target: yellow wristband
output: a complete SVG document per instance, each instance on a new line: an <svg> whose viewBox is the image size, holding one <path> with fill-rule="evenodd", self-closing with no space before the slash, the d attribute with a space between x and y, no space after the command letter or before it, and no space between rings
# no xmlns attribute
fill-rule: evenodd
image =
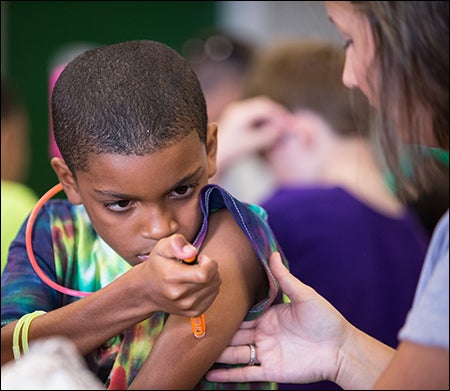
<svg viewBox="0 0 450 391"><path fill-rule="evenodd" d="M15 360L19 359L21 356L20 348L19 343L19 338L23 324L26 318L24 317L27 315L23 315L17 322L14 330L13 337L13 345L12 347Z"/></svg>
<svg viewBox="0 0 450 391"><path fill-rule="evenodd" d="M21 357L19 341L20 333L22 338L22 350L24 354L28 352L28 335L29 329L31 322L37 317L47 312L44 311L35 311L32 313L26 314L20 318L15 327L13 337L13 353L16 360Z"/></svg>
<svg viewBox="0 0 450 391"><path fill-rule="evenodd" d="M44 311L36 311L30 314L29 313L23 325L22 334L22 349L24 354L28 352L28 333L31 322L38 316L43 315L41 314L47 313Z"/></svg>

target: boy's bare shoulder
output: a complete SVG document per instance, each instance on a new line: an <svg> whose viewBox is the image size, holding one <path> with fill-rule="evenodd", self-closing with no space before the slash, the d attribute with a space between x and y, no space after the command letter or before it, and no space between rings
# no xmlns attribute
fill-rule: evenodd
<svg viewBox="0 0 450 391"><path fill-rule="evenodd" d="M240 274L247 282L250 281L256 282L256 286L261 288L266 286L267 279L261 263L258 258L249 239L235 220L230 211L225 208L211 214L209 224L208 232L203 245L200 251L206 254L217 261L222 272L227 269L232 275Z"/></svg>
<svg viewBox="0 0 450 391"><path fill-rule="evenodd" d="M207 236L206 235L205 243L211 241L221 243L228 248L233 248L241 253L251 250L252 254L256 258L249 239L247 237L234 218L231 212L227 209L223 208L211 214L209 220Z"/></svg>

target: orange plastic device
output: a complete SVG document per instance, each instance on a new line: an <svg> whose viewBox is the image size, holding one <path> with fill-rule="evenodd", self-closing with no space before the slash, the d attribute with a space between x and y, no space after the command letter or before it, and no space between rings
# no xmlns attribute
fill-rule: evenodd
<svg viewBox="0 0 450 391"><path fill-rule="evenodd" d="M199 315L201 316L195 317L191 317L191 326L194 336L199 339L204 337L206 333L206 323L204 314ZM193 257L182 261L186 262L184 263L192 264L196 261L196 257Z"/></svg>

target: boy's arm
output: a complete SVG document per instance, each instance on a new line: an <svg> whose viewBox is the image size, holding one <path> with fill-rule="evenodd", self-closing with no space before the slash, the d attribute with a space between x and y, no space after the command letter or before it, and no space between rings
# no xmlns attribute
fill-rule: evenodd
<svg viewBox="0 0 450 391"><path fill-rule="evenodd" d="M194 338L191 328L190 319L172 315L168 319L149 356L129 389L193 389L207 371L215 362L241 323L251 306L267 295L268 285L265 272L249 241L228 210L224 209L211 215L207 237L200 251L218 262L222 282L219 294L205 314L206 324L206 335L201 339Z"/></svg>
<svg viewBox="0 0 450 391"><path fill-rule="evenodd" d="M179 313L187 316L197 314L199 310L207 308L217 293L220 279L215 262L208 260L195 268L181 264L177 260L185 254L184 247L188 242L180 235L173 235L158 242L148 261L134 267L107 286L89 296L40 316L34 319L29 334L29 341L55 335L66 336L74 342L82 355L89 353L114 336L126 329L147 318L157 311L163 311ZM2 327L1 334L2 353L1 358L2 365L13 358L12 347L13 335L16 321ZM195 249L188 249L186 253L190 256L195 255Z"/></svg>

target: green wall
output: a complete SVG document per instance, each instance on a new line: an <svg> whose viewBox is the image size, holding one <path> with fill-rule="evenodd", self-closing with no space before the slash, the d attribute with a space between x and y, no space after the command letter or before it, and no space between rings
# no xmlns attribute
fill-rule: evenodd
<svg viewBox="0 0 450 391"><path fill-rule="evenodd" d="M48 1L7 1L2 3L2 73L16 85L25 102L30 116L32 152L30 172L26 183L40 195L57 183L57 179L50 165L48 146L49 125L48 118L48 78L54 56L64 47L77 41L99 45L134 39L151 39L161 41L180 51L184 41L200 29L214 26L216 21L215 2L209 1Z"/></svg>

